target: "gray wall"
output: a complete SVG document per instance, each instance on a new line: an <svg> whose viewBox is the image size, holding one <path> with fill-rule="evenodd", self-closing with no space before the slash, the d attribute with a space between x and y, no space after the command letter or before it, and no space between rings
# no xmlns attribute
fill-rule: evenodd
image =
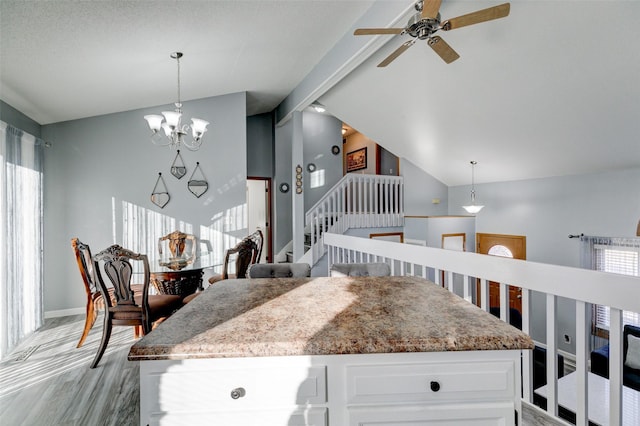
<svg viewBox="0 0 640 426"><path fill-rule="evenodd" d="M477 202L486 206L476 217L476 232L523 235L527 237L527 260L532 261L574 267L579 267L579 244L577 239L569 239L568 234L579 234L605 236L633 236L640 216L640 168L611 172L496 183L476 184ZM560 299L558 306L558 348L575 354L575 308L572 302ZM545 341L546 312L543 298L538 294L533 294L532 337L541 342ZM470 185L449 188L449 214L455 215L465 213L461 206L468 204L470 197ZM564 343L563 334L571 336L571 344ZM576 295L581 290L576 287Z"/></svg>
<svg viewBox="0 0 640 426"><path fill-rule="evenodd" d="M274 174L274 126L272 113L266 113L247 117L247 175L251 177L259 177L272 178Z"/></svg>
<svg viewBox="0 0 640 426"><path fill-rule="evenodd" d="M295 192L295 184L292 180L292 156L291 151L293 130L292 119L280 126L276 127L275 132L275 174L273 183L275 203L273 211L274 233L274 239L273 244L274 256L284 248L292 239L292 197ZM279 188L281 183L288 183L290 190L286 193L280 192Z"/></svg>
<svg viewBox="0 0 640 426"><path fill-rule="evenodd" d="M150 220L160 220L175 228L190 230L198 237L210 240L214 250L221 253L238 237L246 235L246 94L241 93L184 102L184 116L204 118L211 122L201 149L195 153L182 148L181 152L188 170L186 176L179 181L168 172L177 152L166 147L154 146L150 141L150 132L143 116L173 107L166 105L42 126L42 138L53 143L53 148L46 151L45 166L45 312L82 307L85 303L78 272L70 245L70 239L76 236L92 246L94 253L114 243L122 243L126 225L124 221L125 211L137 210ZM188 191L186 183L198 161L209 184L209 190L198 199ZM150 197L158 175L161 171L172 200L162 209L151 203ZM133 226L143 234L142 226Z"/></svg>
<svg viewBox="0 0 640 426"><path fill-rule="evenodd" d="M328 115L304 111L302 115L303 153L303 185L304 207L306 211L316 203L330 188L342 178L342 155L333 155L330 148L334 145L342 146L341 128L343 123L334 117ZM274 215L275 230L274 237L274 253L278 253L292 241L292 197L295 193L295 183L293 179L294 168L291 155L293 131L292 119L275 128L275 162L274 191L275 196ZM324 178L322 185L311 189L313 178L306 168L309 163L315 163L317 173L323 174ZM279 191L280 183L287 183L291 186L289 192L284 194Z"/></svg>
<svg viewBox="0 0 640 426"><path fill-rule="evenodd" d="M304 210L307 211L343 177L342 160L342 148L340 154L334 156L331 152L331 147L335 145L342 147L341 121L332 116L307 111L303 112L303 134L304 160L303 169L304 191ZM315 164L316 170L313 175L306 170L309 163ZM312 189L314 179L319 182Z"/></svg>
<svg viewBox="0 0 640 426"><path fill-rule="evenodd" d="M41 138L41 125L6 103L0 100L0 120L5 122L36 137Z"/></svg>
<svg viewBox="0 0 640 426"><path fill-rule="evenodd" d="M403 157L400 161L400 173L403 177L405 190L404 199L405 215L427 216L439 216L448 214L447 202L448 198L448 187L444 184L419 168ZM441 200L437 205L432 202L434 198Z"/></svg>

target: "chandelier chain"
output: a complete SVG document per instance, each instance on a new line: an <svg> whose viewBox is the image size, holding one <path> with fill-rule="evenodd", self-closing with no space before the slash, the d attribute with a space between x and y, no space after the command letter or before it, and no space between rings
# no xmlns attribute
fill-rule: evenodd
<svg viewBox="0 0 640 426"><path fill-rule="evenodd" d="M182 105L181 104L180 82L180 56L177 56L176 61L177 59L177 94L178 104Z"/></svg>

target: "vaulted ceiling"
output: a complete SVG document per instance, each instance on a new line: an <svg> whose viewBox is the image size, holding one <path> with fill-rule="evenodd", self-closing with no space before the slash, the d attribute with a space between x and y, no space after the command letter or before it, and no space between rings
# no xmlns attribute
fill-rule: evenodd
<svg viewBox="0 0 640 426"><path fill-rule="evenodd" d="M509 17L439 34L461 55L459 60L447 65L421 40L384 69L375 66L409 37L401 35L352 37L354 27L404 26L411 13L412 0L320 0L93 2L63 0L54 2L0 1L0 98L42 124L174 102L176 95L176 66L169 53L179 50L186 53L181 63L183 101L247 90L249 115L273 110L329 54L349 46L362 59L354 69L317 93L320 102L334 115L448 185L469 184L471 159L477 161L476 182L524 179L640 167L640 3L636 1L551 1L513 0ZM501 1L443 0L441 10L444 19L496 5ZM368 13L381 2L390 4L388 17ZM375 41L379 47L363 56L361 50Z"/></svg>

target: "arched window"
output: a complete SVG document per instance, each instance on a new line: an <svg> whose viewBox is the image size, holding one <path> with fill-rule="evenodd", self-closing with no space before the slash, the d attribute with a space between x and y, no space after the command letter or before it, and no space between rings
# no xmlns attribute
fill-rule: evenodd
<svg viewBox="0 0 640 426"><path fill-rule="evenodd" d="M495 245L490 248L488 252L489 255L513 258L513 255L511 251L506 247L502 245Z"/></svg>

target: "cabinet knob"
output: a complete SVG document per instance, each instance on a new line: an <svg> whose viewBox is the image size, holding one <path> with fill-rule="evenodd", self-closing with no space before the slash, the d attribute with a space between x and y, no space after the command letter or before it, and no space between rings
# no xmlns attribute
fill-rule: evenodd
<svg viewBox="0 0 640 426"><path fill-rule="evenodd" d="M438 392L440 389L440 384L436 381L431 381L430 384L430 389L434 392Z"/></svg>
<svg viewBox="0 0 640 426"><path fill-rule="evenodd" d="M233 399L237 399L245 396L246 392L244 388L240 387L239 388L233 389L231 392L231 398Z"/></svg>

